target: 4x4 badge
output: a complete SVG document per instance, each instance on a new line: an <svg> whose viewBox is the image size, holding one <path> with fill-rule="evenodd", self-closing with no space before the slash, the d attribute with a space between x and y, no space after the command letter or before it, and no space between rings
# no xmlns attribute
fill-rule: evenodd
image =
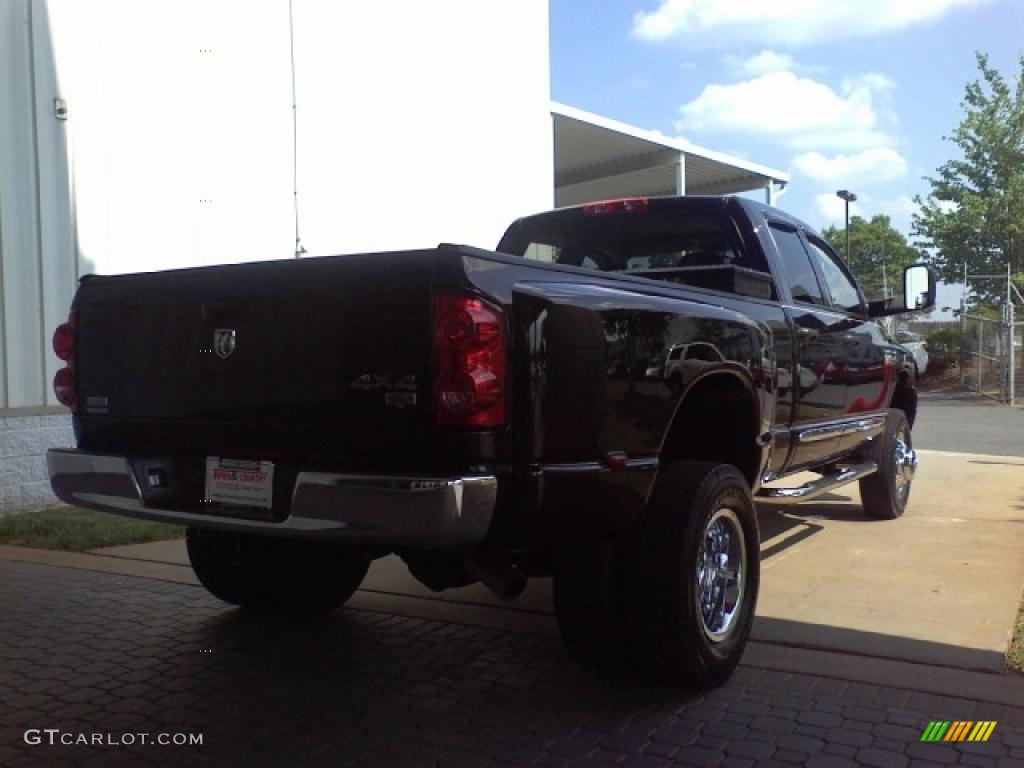
<svg viewBox="0 0 1024 768"><path fill-rule="evenodd" d="M233 329L219 329L214 331L214 350L216 355L221 358L227 358L233 353L236 347L236 331Z"/></svg>

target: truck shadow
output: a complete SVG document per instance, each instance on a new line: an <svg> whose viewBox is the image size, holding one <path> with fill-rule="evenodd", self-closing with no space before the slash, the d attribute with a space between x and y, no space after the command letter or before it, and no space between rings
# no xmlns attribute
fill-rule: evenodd
<svg viewBox="0 0 1024 768"><path fill-rule="evenodd" d="M824 526L815 521L838 521L879 522L865 514L860 504L855 503L847 497L835 494L827 494L816 501L785 507L762 505L757 507L761 544L761 560L766 560L809 539L824 530Z"/></svg>
<svg viewBox="0 0 1024 768"><path fill-rule="evenodd" d="M760 553L762 562L792 547L805 541L823 530L822 526L786 515L777 511L767 512L759 512L759 524L761 535L761 542Z"/></svg>
<svg viewBox="0 0 1024 768"><path fill-rule="evenodd" d="M811 707L809 685L795 692L787 687L791 674L771 671L771 654L787 653L798 636L801 648L850 649L867 665L871 659L912 658L940 663L955 654L965 668L993 670L992 654L913 639L774 619L757 619L748 662L720 689L702 692L663 685L658 680L624 671L597 672L577 666L556 638L346 610L302 627L227 612L204 623L199 635L220 653L219 690L211 682L200 686L231 705L220 710L235 730L248 733L242 748L262 757L351 759L355 754L376 764L403 764L414 757L436 759L438 765L463 764L462 757L485 762L488 754L515 765L576 751L588 756L608 752L613 757L661 728L691 729L693 742L733 704L744 699L747 692L779 699L780 706ZM879 687L860 683L861 703L870 703ZM209 731L220 740L224 723L212 723ZM853 684L842 703L858 702ZM177 670L177 674L195 675L197 670Z"/></svg>

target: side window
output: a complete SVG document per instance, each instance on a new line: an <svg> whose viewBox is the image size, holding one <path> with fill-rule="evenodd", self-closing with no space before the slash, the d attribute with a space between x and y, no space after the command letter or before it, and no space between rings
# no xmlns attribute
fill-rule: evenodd
<svg viewBox="0 0 1024 768"><path fill-rule="evenodd" d="M775 242L782 260L785 273L782 277L788 284L794 300L814 304L826 304L808 254L796 230L776 223L770 223L770 231Z"/></svg>
<svg viewBox="0 0 1024 768"><path fill-rule="evenodd" d="M817 261L832 301L833 306L851 312L860 312L862 308L861 298L856 286L837 262L838 257L823 243L814 238L808 237L808 241L812 257Z"/></svg>

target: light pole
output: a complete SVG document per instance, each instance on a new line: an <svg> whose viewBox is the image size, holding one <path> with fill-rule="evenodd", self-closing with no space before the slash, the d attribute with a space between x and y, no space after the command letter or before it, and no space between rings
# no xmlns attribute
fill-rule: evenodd
<svg viewBox="0 0 1024 768"><path fill-rule="evenodd" d="M837 196L845 201L845 219L846 259L848 267L852 270L852 264L850 258L850 241L849 218L850 203L857 201L857 195L847 190L843 189L836 192Z"/></svg>

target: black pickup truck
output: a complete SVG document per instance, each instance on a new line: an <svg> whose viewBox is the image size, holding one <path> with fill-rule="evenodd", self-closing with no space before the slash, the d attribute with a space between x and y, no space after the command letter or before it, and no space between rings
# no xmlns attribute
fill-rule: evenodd
<svg viewBox="0 0 1024 768"><path fill-rule="evenodd" d="M188 552L199 580L217 597L245 608L295 614L323 613L343 604L359 586L372 559L396 552L421 582L438 591L481 581L505 598L514 598L530 576L553 576L556 613L567 644L577 658L597 666L634 662L667 679L701 687L720 683L738 663L751 628L759 582L758 533L754 502L791 504L858 480L866 512L884 520L904 513L916 463L906 414L916 401L905 352L888 344L872 318L932 305L935 279L923 264L905 271L905 299L868 303L843 262L815 232L783 212L744 199L687 197L615 199L516 220L493 252L453 244L420 251L339 256L82 279L67 322L55 331L54 349L67 366L55 376L56 395L72 409L77 448L52 450L47 457L53 490L69 504L187 526ZM821 474L818 481L785 488L764 485L804 469Z"/></svg>

